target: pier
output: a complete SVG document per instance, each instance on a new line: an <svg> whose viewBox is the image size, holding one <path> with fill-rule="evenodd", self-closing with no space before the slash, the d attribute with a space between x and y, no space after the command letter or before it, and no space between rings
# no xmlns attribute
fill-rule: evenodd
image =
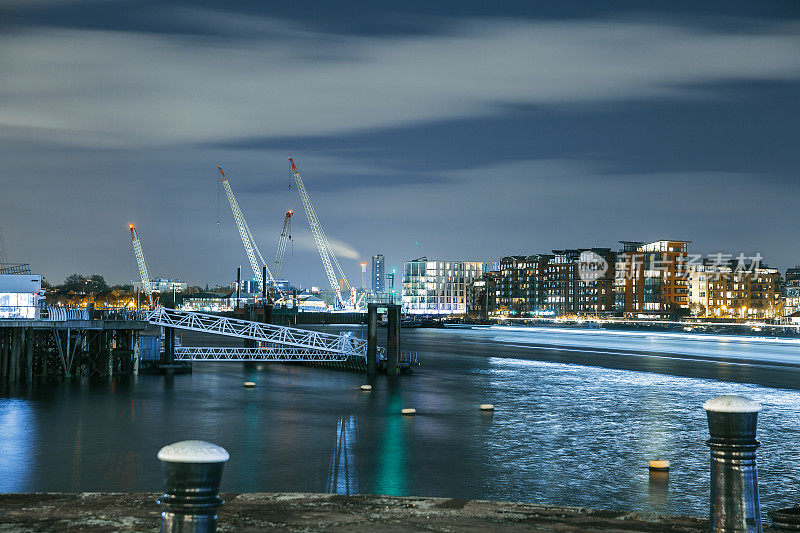
<svg viewBox="0 0 800 533"><path fill-rule="evenodd" d="M37 319L22 319L0 320L0 380L8 384L25 382L29 383L36 379L46 379L79 376L110 376L120 374L135 374L138 370L137 343L138 335L150 325L139 313L120 310L112 310L49 308Z"/></svg>

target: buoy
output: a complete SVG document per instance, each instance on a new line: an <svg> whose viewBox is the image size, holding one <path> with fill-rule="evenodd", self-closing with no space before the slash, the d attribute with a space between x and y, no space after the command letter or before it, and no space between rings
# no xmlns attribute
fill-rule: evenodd
<svg viewBox="0 0 800 533"><path fill-rule="evenodd" d="M493 411L494 409L494 405L490 404L484 404L480 405L480 410L485 411Z"/></svg>
<svg viewBox="0 0 800 533"><path fill-rule="evenodd" d="M656 471L668 471L670 467L670 463L669 460L650 460L649 463L649 469Z"/></svg>
<svg viewBox="0 0 800 533"><path fill-rule="evenodd" d="M400 412L404 415L415 415L416 413L416 409L412 408L405 408Z"/></svg>
<svg viewBox="0 0 800 533"><path fill-rule="evenodd" d="M366 385L361 385L360 388L363 391L370 391L372 390L372 386L368 384L364 384Z"/></svg>
<svg viewBox="0 0 800 533"><path fill-rule="evenodd" d="M243 385L246 388L253 388L257 385L256 384L255 382L251 382L247 381L249 382L244 382Z"/></svg>

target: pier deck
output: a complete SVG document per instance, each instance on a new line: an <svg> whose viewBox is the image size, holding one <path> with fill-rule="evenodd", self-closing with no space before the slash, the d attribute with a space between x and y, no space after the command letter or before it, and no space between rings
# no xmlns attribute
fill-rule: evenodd
<svg viewBox="0 0 800 533"><path fill-rule="evenodd" d="M659 515L660 514L490 501L437 498L297 493L224 493L220 496L227 502L219 511L218 531L266 531L302 532L311 531L365 533L377 531L400 533L423 531L487 531L520 532L524 531L557 532L708 532L708 519ZM6 511L0 519L0 529L12 531L159 531L160 509L156 503L157 493L85 493L79 494L34 493L30 494L0 494L0 507Z"/></svg>

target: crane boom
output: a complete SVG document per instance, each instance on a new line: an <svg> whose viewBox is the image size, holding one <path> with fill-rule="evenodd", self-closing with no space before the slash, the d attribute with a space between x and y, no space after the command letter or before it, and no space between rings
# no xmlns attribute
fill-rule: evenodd
<svg viewBox="0 0 800 533"><path fill-rule="evenodd" d="M349 284L331 248L314 210L300 174L293 160L293 158L289 157L290 167L295 180L314 239L317 247L329 282L335 294L336 306L343 309L345 306L337 279L333 269L331 257L349 290Z"/></svg>
<svg viewBox="0 0 800 533"><path fill-rule="evenodd" d="M136 258L143 289L147 294L147 295L151 309L154 305L152 293L152 286L150 281L150 277L148 269L138 234L134 225L129 223L129 225L134 252Z"/></svg>
<svg viewBox="0 0 800 533"><path fill-rule="evenodd" d="M257 246L255 240L243 214L235 197L228 180L221 166L217 166L219 171L224 189L228 200L244 247L253 272L261 287L264 287L264 283L274 282L273 276ZM265 266L268 280L263 280L261 265Z"/></svg>
<svg viewBox="0 0 800 533"><path fill-rule="evenodd" d="M279 277L285 252L287 241L291 239L291 222L294 211L290 210L286 212L280 236L275 261L275 278Z"/></svg>

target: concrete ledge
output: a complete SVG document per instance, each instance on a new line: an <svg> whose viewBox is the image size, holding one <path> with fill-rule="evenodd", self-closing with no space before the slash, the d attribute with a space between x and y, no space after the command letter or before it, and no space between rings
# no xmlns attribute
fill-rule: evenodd
<svg viewBox="0 0 800 533"><path fill-rule="evenodd" d="M552 532L708 532L708 519L666 516L655 514L476 500L358 495L354 496L300 493L226 493L221 496L228 502L220 509L219 531L256 531L307 532L312 531L365 533L377 531L398 533L424 531L473 532L499 531L506 532L529 531ZM160 511L155 501L159 495L152 493L29 493L25 494L0 494L0 531L50 532L59 531L158 531L160 522Z"/></svg>

